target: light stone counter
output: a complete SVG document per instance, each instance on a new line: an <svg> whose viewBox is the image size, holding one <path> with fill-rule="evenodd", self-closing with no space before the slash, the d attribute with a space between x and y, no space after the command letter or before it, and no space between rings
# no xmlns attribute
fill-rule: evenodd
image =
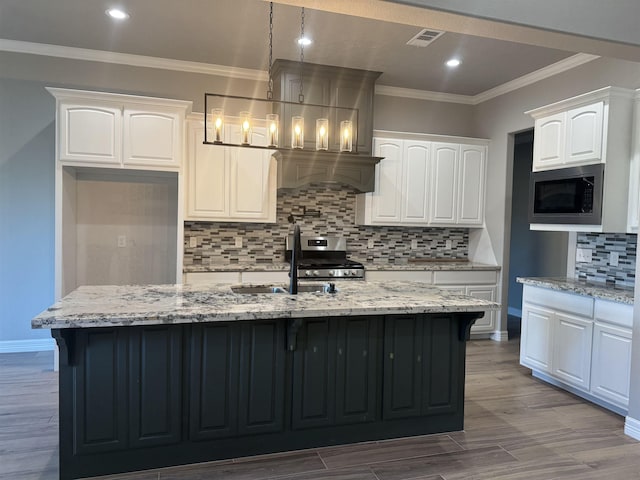
<svg viewBox="0 0 640 480"><path fill-rule="evenodd" d="M302 293L291 295L282 293L252 294L237 294L232 292L229 285L188 285L106 286L81 286L32 320L32 328L78 328L250 320L277 318L299 318L337 316L427 313L472 312L499 310L499 304L473 297L455 294L418 282L375 282L345 281L336 284L337 293Z"/></svg>
<svg viewBox="0 0 640 480"><path fill-rule="evenodd" d="M562 277L517 277L517 282L524 284L582 295L627 304L633 305L634 301L634 291L630 288L619 287L593 282Z"/></svg>
<svg viewBox="0 0 640 480"><path fill-rule="evenodd" d="M435 261L391 263L364 262L365 270L376 271L440 271L444 270L467 271L473 270L494 271L498 271L502 268L499 266L465 261ZM183 273L216 272L244 272L249 271L256 272L289 271L289 263L283 262L275 262L273 263L241 263L198 265L188 265L183 268ZM354 260L359 261L355 257Z"/></svg>

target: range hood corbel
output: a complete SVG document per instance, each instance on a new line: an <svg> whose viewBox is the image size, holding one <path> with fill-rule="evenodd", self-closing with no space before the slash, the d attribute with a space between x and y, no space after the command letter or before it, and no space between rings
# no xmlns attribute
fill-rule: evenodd
<svg viewBox="0 0 640 480"><path fill-rule="evenodd" d="M360 192L370 192L374 191L375 171L375 165L384 157L376 157L359 154L301 150L279 150L273 155L276 159L278 168L278 189L295 188L312 183L337 182L352 186Z"/></svg>

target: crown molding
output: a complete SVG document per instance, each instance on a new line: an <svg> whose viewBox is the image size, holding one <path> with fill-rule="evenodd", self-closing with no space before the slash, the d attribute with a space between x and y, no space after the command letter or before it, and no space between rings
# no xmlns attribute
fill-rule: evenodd
<svg viewBox="0 0 640 480"><path fill-rule="evenodd" d="M601 57L595 55L579 53L513 80L473 96L474 102L473 104L476 105L505 94L519 89L545 79L572 69Z"/></svg>
<svg viewBox="0 0 640 480"><path fill-rule="evenodd" d="M580 53L560 61L488 90L475 95L465 95L445 94L436 92L379 85L376 86L375 93L381 95L445 102L476 105L505 94L527 86L542 80L564 72L601 57L594 55Z"/></svg>
<svg viewBox="0 0 640 480"><path fill-rule="evenodd" d="M468 95L450 94L438 92L414 89L405 88L382 85L375 85L375 94L380 95L433 101L466 104L472 105L474 101L474 97Z"/></svg>
<svg viewBox="0 0 640 480"><path fill-rule="evenodd" d="M31 54L81 60L177 71L259 81L268 81L268 72L260 70L231 67L220 65L113 52L20 41L0 39L0 51ZM462 95L380 85L376 85L374 94L387 96L472 105L476 105L569 70L598 58L599 56L580 53L475 95Z"/></svg>
<svg viewBox="0 0 640 480"><path fill-rule="evenodd" d="M130 54L55 45L0 39L0 51L31 54L79 60L100 62L140 67L160 69L220 76L259 81L268 81L268 75L266 71L252 69L238 68L212 64Z"/></svg>

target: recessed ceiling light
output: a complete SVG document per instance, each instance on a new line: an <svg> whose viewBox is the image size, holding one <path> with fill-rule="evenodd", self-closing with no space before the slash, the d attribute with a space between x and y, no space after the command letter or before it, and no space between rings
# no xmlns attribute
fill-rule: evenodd
<svg viewBox="0 0 640 480"><path fill-rule="evenodd" d="M453 58L453 59L448 60L446 63L447 66L452 68L456 67L460 65L461 61L458 59Z"/></svg>
<svg viewBox="0 0 640 480"><path fill-rule="evenodd" d="M297 40L298 45L307 46L311 44L312 42L312 40L306 37L302 37Z"/></svg>
<svg viewBox="0 0 640 480"><path fill-rule="evenodd" d="M111 8L106 11L107 15L114 19L121 20L127 19L130 17L128 13L120 9L116 8Z"/></svg>

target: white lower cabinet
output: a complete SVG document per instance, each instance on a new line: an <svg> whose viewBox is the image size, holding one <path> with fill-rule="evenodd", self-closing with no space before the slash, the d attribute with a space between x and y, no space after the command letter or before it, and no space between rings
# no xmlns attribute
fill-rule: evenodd
<svg viewBox="0 0 640 480"><path fill-rule="evenodd" d="M627 407L629 400L631 353L631 346L632 336L631 329L617 327L597 322L596 321L593 333L593 359L591 381L591 391L595 395L613 403Z"/></svg>
<svg viewBox="0 0 640 480"><path fill-rule="evenodd" d="M551 373L552 356L551 343L553 315L553 311L528 304L523 301L521 331L520 363L530 368L544 372Z"/></svg>
<svg viewBox="0 0 640 480"><path fill-rule="evenodd" d="M590 297L525 285L523 291L523 301L520 358L520 363L536 372L548 375L554 384L568 388L573 392L601 405L619 412L625 412L628 406L630 378L633 306Z"/></svg>
<svg viewBox="0 0 640 480"><path fill-rule="evenodd" d="M563 313L555 313L553 351L552 374L568 383L584 390L588 390L590 385L591 359L591 349L593 329L593 320Z"/></svg>

